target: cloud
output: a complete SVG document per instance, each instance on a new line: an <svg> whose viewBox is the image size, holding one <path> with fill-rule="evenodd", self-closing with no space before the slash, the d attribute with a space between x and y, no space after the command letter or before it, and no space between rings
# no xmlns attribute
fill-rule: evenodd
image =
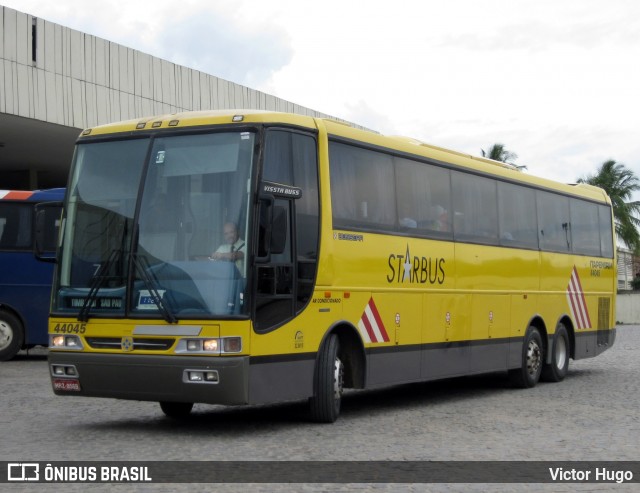
<svg viewBox="0 0 640 493"><path fill-rule="evenodd" d="M153 43L164 58L176 63L241 84L254 88L260 86L270 79L272 74L288 64L294 55L287 33L274 25L249 25L238 22L237 18L215 9L206 9L180 17L179 21L166 23L154 37Z"/></svg>
<svg viewBox="0 0 640 493"><path fill-rule="evenodd" d="M377 111L364 100L360 100L353 103L346 103L344 115L342 118L352 122L357 122L364 127L377 132L388 135L397 133L396 127L389 117L389 116Z"/></svg>
<svg viewBox="0 0 640 493"><path fill-rule="evenodd" d="M39 0L3 0L3 4L18 10L152 55L172 62L254 88L266 83L274 73L289 63L294 55L291 40L285 28L272 22L268 15L256 16L249 1L238 0L232 2L206 2L195 0L182 0L178 3L172 0L137 1L105 0L88 5L87 0L66 0L62 2L52 2Z"/></svg>
<svg viewBox="0 0 640 493"><path fill-rule="evenodd" d="M640 124L640 63L640 2L629 0L562 2L555 0L451 0L367 1L365 9L361 3L333 0L313 4L289 0L236 0L232 1L175 0L63 0L2 0L3 5L236 82L387 134L411 136L430 143L476 155L497 141L518 154L517 164L528 165L528 173L568 182L593 170L609 157L626 164L640 175L640 145L636 134Z"/></svg>

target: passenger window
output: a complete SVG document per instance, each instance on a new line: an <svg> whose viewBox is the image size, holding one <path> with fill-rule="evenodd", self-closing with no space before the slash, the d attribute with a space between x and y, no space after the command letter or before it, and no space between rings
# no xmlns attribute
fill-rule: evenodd
<svg viewBox="0 0 640 493"><path fill-rule="evenodd" d="M467 173L452 172L452 181L454 208L454 216L453 220L454 230L455 239L490 244L498 244L497 194L496 189L497 184L495 180Z"/></svg>
<svg viewBox="0 0 640 493"><path fill-rule="evenodd" d="M571 227L572 243L574 253L595 256L600 256L600 234L598 211L598 205L577 199L571 199L570 204Z"/></svg>
<svg viewBox="0 0 640 493"><path fill-rule="evenodd" d="M353 227L385 231L396 231L396 200L395 196L393 159L389 155L335 142L329 143L332 203L334 227L348 228Z"/></svg>
<svg viewBox="0 0 640 493"><path fill-rule="evenodd" d="M450 175L448 170L431 165L401 158L396 158L396 193L398 204L398 223L400 231L443 238L452 238L452 232L450 212L451 208L451 194Z"/></svg>
<svg viewBox="0 0 640 493"><path fill-rule="evenodd" d="M500 245L538 249L538 241L535 191L529 188L502 182L498 182L498 194Z"/></svg>
<svg viewBox="0 0 640 493"><path fill-rule="evenodd" d="M5 203L0 205L0 250L26 250L32 247L33 204L23 204Z"/></svg>
<svg viewBox="0 0 640 493"><path fill-rule="evenodd" d="M539 239L541 249L549 251L564 252L569 252L571 249L571 238L569 208L569 198L549 192L537 191L537 206L539 222Z"/></svg>
<svg viewBox="0 0 640 493"><path fill-rule="evenodd" d="M598 206L601 249L601 256L608 258L613 258L613 241L611 208L608 206Z"/></svg>

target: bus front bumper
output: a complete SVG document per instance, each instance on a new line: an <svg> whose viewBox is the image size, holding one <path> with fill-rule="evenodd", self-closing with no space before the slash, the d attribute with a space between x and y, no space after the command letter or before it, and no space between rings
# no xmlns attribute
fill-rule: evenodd
<svg viewBox="0 0 640 493"><path fill-rule="evenodd" d="M201 357L84 353L50 351L48 359L53 389L56 395L69 395L113 398L146 401L186 402L231 405L248 404L248 394L249 357Z"/></svg>

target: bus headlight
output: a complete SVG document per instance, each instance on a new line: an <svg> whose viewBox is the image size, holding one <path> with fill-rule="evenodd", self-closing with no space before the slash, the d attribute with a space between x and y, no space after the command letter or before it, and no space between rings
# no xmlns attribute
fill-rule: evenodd
<svg viewBox="0 0 640 493"><path fill-rule="evenodd" d="M53 349L61 349L82 350L83 346L82 342L79 336L75 335L50 335L49 347Z"/></svg>
<svg viewBox="0 0 640 493"><path fill-rule="evenodd" d="M219 346L219 340L217 339L208 339L203 341L203 351L208 352L218 352Z"/></svg>
<svg viewBox="0 0 640 493"><path fill-rule="evenodd" d="M188 340L187 339L186 344L187 351L193 352L202 350L202 341L200 340Z"/></svg>
<svg viewBox="0 0 640 493"><path fill-rule="evenodd" d="M212 338L195 338L181 339L178 343L175 352L181 354L217 354L238 353L242 352L242 338L238 336L236 337Z"/></svg>

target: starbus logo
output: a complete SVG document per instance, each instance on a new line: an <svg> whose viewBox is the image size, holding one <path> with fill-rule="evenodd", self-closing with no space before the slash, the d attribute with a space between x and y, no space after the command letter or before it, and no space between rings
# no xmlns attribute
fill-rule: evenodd
<svg viewBox="0 0 640 493"><path fill-rule="evenodd" d="M438 284L443 284L446 278L445 267L445 259L436 257L412 256L410 252L409 243L404 254L390 254L388 258L388 263L389 271L386 278L389 283L397 283Z"/></svg>

